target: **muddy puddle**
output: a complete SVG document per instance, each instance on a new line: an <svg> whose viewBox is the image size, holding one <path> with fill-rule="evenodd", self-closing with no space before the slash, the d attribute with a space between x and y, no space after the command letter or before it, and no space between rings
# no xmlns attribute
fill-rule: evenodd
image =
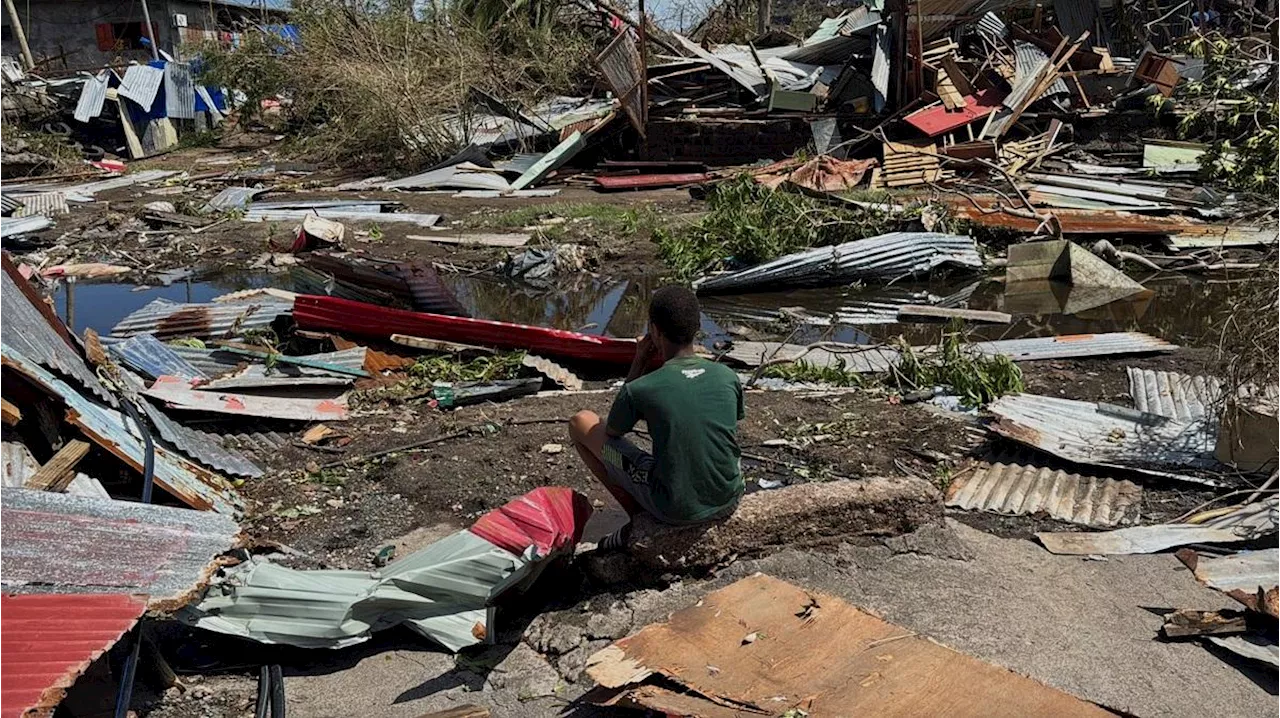
<svg viewBox="0 0 1280 718"><path fill-rule="evenodd" d="M991 339L1137 330L1186 346L1210 346L1239 289L1249 277L1207 279L1170 276L1166 278L1139 278L1149 291L1128 297L1049 283L1027 283L1006 287L1001 280L986 278L896 284L890 287L836 287L704 297L703 329L709 344L732 334L751 338L786 337L798 343L822 340L862 343L885 341L900 335L917 344L937 341L940 325L897 323L897 308L908 303L1006 312L1014 316L1012 324L973 327L976 336ZM634 336L644 332L649 295L661 282L653 278L614 279L585 275L549 290L491 277L445 274L442 278L471 316L613 336ZM58 313L79 331L90 327L104 334L128 314L160 297L175 302L206 302L223 293L258 287L294 288L288 273L220 272L179 279L166 286L81 281L58 286L55 295Z"/></svg>

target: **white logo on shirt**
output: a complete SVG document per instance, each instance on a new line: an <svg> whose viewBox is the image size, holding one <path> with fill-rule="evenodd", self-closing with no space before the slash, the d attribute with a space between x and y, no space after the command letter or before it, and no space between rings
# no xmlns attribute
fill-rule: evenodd
<svg viewBox="0 0 1280 718"><path fill-rule="evenodd" d="M689 379L693 379L705 373L705 369L687 369L680 372Z"/></svg>

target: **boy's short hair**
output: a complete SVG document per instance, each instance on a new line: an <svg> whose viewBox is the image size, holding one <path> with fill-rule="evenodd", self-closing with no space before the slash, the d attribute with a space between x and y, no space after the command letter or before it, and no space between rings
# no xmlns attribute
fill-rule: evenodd
<svg viewBox="0 0 1280 718"><path fill-rule="evenodd" d="M667 285L656 290L652 296L649 309L649 319L666 339L679 346L691 344L701 326L699 304L695 294L685 286L677 285Z"/></svg>

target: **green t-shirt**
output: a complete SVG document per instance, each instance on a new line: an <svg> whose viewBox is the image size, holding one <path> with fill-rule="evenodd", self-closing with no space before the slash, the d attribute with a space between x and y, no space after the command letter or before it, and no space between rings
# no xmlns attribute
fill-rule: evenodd
<svg viewBox="0 0 1280 718"><path fill-rule="evenodd" d="M623 386L614 401L606 425L615 435L627 434L640 419L645 421L652 439L655 464L650 479L654 504L663 514L659 517L677 521L698 521L713 517L726 510L742 495L744 488L740 466L740 451L736 439L736 422L745 417L742 388L737 376L730 368L693 355L669 360L660 368Z"/></svg>

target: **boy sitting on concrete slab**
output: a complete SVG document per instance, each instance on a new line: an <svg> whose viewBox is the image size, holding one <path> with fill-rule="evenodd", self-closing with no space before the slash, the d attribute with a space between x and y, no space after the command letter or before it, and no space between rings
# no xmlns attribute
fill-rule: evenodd
<svg viewBox="0 0 1280 718"><path fill-rule="evenodd" d="M657 289L650 302L648 333L639 341L631 369L604 422L592 411L582 410L570 419L570 436L583 462L632 517L644 511L663 523L679 525L699 524L732 514L744 490L735 425L745 417L742 386L733 370L694 354L693 342L701 321L697 298L687 287L672 285ZM624 438L640 420L645 422L653 442L653 454L647 453ZM600 541L600 548L623 548L630 528L630 523ZM661 367L650 370L656 357L661 359Z"/></svg>

